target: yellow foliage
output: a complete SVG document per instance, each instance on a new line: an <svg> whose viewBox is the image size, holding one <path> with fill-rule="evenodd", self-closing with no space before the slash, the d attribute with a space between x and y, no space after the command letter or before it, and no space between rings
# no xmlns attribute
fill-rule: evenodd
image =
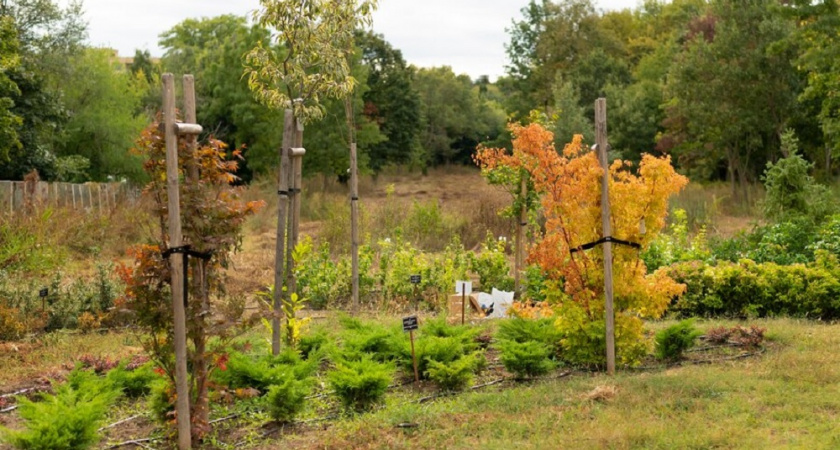
<svg viewBox="0 0 840 450"><path fill-rule="evenodd" d="M584 315L580 317L559 318L558 326L574 333L572 329L604 317L604 267L602 245L586 251L571 251L585 244L599 240L602 236L601 209L601 187L603 172L596 154L587 147L579 134L558 153L554 147L552 133L536 123L525 126L512 123L509 128L513 136L513 153L508 153L503 149L480 149L474 160L486 171L504 167L527 170L539 197L545 219L545 233L529 251L529 262L539 264L549 281L562 283L565 295L546 295L557 305L567 304L570 298L575 308L562 307L560 314ZM680 191L688 182L687 178L674 172L669 155L659 158L645 154L635 171L632 162L617 160L609 168L609 194L613 238L639 243L645 249L664 228L669 197ZM626 325L627 344L642 337L640 317L660 318L673 297L681 294L686 288L661 272L648 275L638 249L614 244L613 268L617 321ZM515 306L514 312L523 316L535 315L534 307ZM645 232L641 231L640 223L644 223Z"/></svg>

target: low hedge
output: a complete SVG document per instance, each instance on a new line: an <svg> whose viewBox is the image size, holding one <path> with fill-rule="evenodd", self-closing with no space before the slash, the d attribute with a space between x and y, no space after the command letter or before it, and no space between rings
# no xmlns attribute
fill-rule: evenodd
<svg viewBox="0 0 840 450"><path fill-rule="evenodd" d="M840 318L840 267L835 256L819 251L815 263L803 264L781 265L773 263L759 263L744 259L736 263L722 262L712 265L697 261L678 263L664 269L678 282L686 284L687 291L671 305L671 310L683 316L721 316L742 318L747 317L786 316L828 320Z"/></svg>

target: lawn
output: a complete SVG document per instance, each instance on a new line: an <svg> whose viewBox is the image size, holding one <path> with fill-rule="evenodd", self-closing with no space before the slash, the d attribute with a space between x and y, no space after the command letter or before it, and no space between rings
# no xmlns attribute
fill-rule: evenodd
<svg viewBox="0 0 840 450"><path fill-rule="evenodd" d="M767 330L766 352L754 358L708 364L621 371L615 376L578 373L563 378L495 388L419 404L410 396L390 396L384 408L372 414L337 421L322 429L301 430L282 438L292 448L683 448L840 448L840 427L836 426L840 409L840 356L831 350L840 346L840 325L785 319L755 321ZM700 329L731 322L700 322ZM273 448L277 440L258 448Z"/></svg>

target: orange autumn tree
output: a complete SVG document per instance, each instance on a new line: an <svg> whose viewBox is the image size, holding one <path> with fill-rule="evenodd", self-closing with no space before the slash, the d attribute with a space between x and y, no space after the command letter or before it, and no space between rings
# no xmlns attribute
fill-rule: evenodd
<svg viewBox="0 0 840 450"><path fill-rule="evenodd" d="M513 139L513 153L502 149L480 148L475 159L485 174L495 171L517 169L527 171L537 193L545 220L545 231L529 252L528 262L539 266L547 280L546 300L557 314L556 324L563 332L562 345L566 359L582 364L603 366L605 345L603 255L601 245L589 250L575 250L602 237L600 191L603 172L596 153L583 144L579 134L559 153L553 146L553 134L537 123L525 126L513 123L509 126ZM613 237L638 243L645 249L664 227L669 197L680 191L689 180L675 172L668 156L658 158L645 154L637 169L629 162L618 160L610 165L610 197ZM662 315L673 297L682 293L684 288L660 270L650 275L639 256L640 250L617 244L613 252L617 358L621 364L634 364L646 353L648 344L644 338L642 318L657 318Z"/></svg>
<svg viewBox="0 0 840 450"><path fill-rule="evenodd" d="M183 139L179 141L179 172L182 176L181 184L182 226L184 242L193 250L208 255L207 260L196 257L189 258L189 301L186 308L188 348L188 362L190 369L191 416L193 437L199 441L209 430L209 403L210 373L217 368L224 369L227 356L224 344L241 323L245 302L240 298L231 298L225 293L226 272L232 252L238 249L242 238L242 226L247 217L263 206L263 202L247 202L241 199L242 188L235 186L240 149L228 152L226 143L212 138L192 150ZM170 383L168 392L170 403L174 402L175 366L172 329L173 315L171 300L169 259L161 255L168 247L168 205L166 179L166 152L164 135L157 122L148 126L136 142L133 152L145 158L144 168L151 180L143 191L157 224L150 243L129 248L128 254L135 262L131 265L120 265L119 272L126 286L125 296L120 301L122 307L133 312L136 323L149 336L142 344ZM216 341L210 349L210 339Z"/></svg>

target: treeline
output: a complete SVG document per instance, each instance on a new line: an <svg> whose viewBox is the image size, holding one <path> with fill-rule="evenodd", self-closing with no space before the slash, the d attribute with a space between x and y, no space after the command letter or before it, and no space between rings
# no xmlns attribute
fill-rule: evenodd
<svg viewBox="0 0 840 450"><path fill-rule="evenodd" d="M348 125L354 127L362 169L370 174L393 164L419 169L438 164L468 163L477 145L508 146L505 122L540 120L554 129L558 143L568 142L575 133L583 133L591 143L594 99L604 95L608 100L609 133L613 156L638 161L642 152L671 153L679 169L696 180L731 180L734 187L759 180L767 162L783 157L779 139L789 129L797 135L804 156L814 163L819 176L827 180L835 170L833 160L840 151L840 39L836 32L840 25L837 0L647 0L635 9L604 12L596 10L591 0L530 0L509 28L506 75L493 82L486 76L473 80L446 67L418 68L407 64L401 53L376 33L358 32L353 72L359 83L353 98L353 119L349 125L342 100L325 101L325 120L307 125L305 172L345 177L348 165ZM79 3L62 10L51 0L8 0L0 11L0 178L17 179L36 168L44 179L71 181L142 178L139 159L128 152L136 135L159 109L159 73L195 74L200 124L233 147L245 146L241 175L247 181L255 175L273 173L282 136L281 115L255 101L243 75L243 54L259 43L270 47L270 32L236 15L186 20L161 34L162 59L138 51L130 65L121 64L112 51L88 47Z"/></svg>
<svg viewBox="0 0 840 450"><path fill-rule="evenodd" d="M575 132L591 136L594 98L605 96L608 100L609 136L614 155L637 161L641 152L659 152L672 154L678 167L694 179L730 179L735 187L759 180L768 162L784 156L780 149L781 137L787 128L795 131L804 152L825 179L833 172L832 161L840 150L840 76L840 42L837 0L646 0L637 9L599 13L590 0L531 0L510 29L508 76L498 81L509 111L516 118L524 118L534 106L553 119L558 141L567 142Z"/></svg>

